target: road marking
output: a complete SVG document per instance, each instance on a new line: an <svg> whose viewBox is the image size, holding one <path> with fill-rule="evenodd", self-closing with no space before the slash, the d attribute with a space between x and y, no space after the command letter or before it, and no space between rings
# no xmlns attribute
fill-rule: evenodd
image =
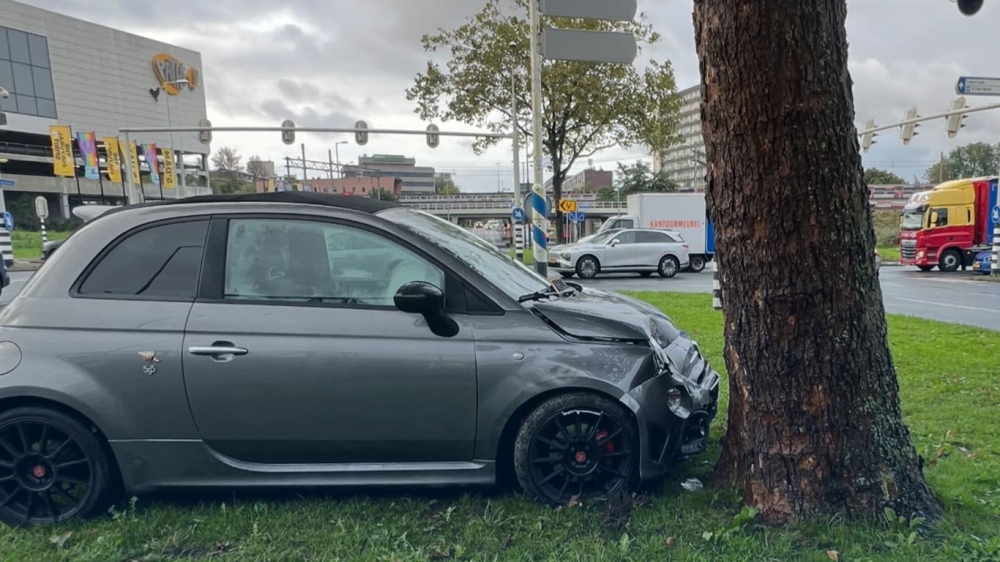
<svg viewBox="0 0 1000 562"><path fill-rule="evenodd" d="M951 308L958 308L976 311L996 313L1000 313L1000 310L981 307L976 307L960 305L952 303L945 303L899 297L889 296L888 298L893 300L909 302Z"/></svg>

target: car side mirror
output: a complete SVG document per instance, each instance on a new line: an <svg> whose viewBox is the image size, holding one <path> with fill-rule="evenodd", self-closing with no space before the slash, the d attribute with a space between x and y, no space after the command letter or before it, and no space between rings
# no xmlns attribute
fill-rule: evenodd
<svg viewBox="0 0 1000 562"><path fill-rule="evenodd" d="M621 243L620 239L616 239L618 238L614 239L608 244L612 247L614 247L620 244Z"/></svg>
<svg viewBox="0 0 1000 562"><path fill-rule="evenodd" d="M932 226L938 226L940 218L937 212L932 212L930 222Z"/></svg>
<svg viewBox="0 0 1000 562"><path fill-rule="evenodd" d="M394 296L394 303L397 309L403 312L413 314L420 314L424 317L433 333L441 337L451 338L459 333L459 324L445 314L445 297L443 291L433 284L422 281L412 281L401 286Z"/></svg>

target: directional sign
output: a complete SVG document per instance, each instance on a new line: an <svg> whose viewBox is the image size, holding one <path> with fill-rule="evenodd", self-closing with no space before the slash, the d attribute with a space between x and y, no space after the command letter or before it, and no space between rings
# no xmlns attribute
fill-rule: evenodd
<svg viewBox="0 0 1000 562"><path fill-rule="evenodd" d="M561 199L559 202L559 207L560 211L564 213L569 213L577 211L577 204L575 200L565 199Z"/></svg>
<svg viewBox="0 0 1000 562"><path fill-rule="evenodd" d="M12 180L0 179L0 187L13 187L16 183Z"/></svg>
<svg viewBox="0 0 1000 562"><path fill-rule="evenodd" d="M541 0L540 7L542 14L548 17L562 17L619 21L625 21L634 19L637 12L637 0Z"/></svg>
<svg viewBox="0 0 1000 562"><path fill-rule="evenodd" d="M997 225L1000 225L1000 206L995 206L992 210L992 218L993 222Z"/></svg>
<svg viewBox="0 0 1000 562"><path fill-rule="evenodd" d="M958 78L956 89L957 94L962 95L1000 96L1000 78L980 77L963 77Z"/></svg>
<svg viewBox="0 0 1000 562"><path fill-rule="evenodd" d="M544 28L541 35L540 47L542 56L546 59L586 62L632 64L638 53L637 43L633 34L624 32L609 32L548 28Z"/></svg>
<svg viewBox="0 0 1000 562"><path fill-rule="evenodd" d="M295 125L294 121L290 120L284 120L281 125L282 129L281 138L282 136L282 142L287 145L294 145L296 136L295 131Z"/></svg>
<svg viewBox="0 0 1000 562"><path fill-rule="evenodd" d="M212 131L209 129L212 127L212 123L207 119L201 119L198 125L207 129L208 130L201 130L198 134L199 138L199 142L203 144L211 144L212 140Z"/></svg>
<svg viewBox="0 0 1000 562"><path fill-rule="evenodd" d="M511 212L512 219L516 221L523 221L525 217L525 213L524 209L519 207L514 207Z"/></svg>
<svg viewBox="0 0 1000 562"><path fill-rule="evenodd" d="M355 134L357 144L363 146L367 144L369 139L369 133L362 131L357 131ZM369 128L368 123L362 120L360 120L355 123L355 129L365 129L365 130Z"/></svg>
<svg viewBox="0 0 1000 562"><path fill-rule="evenodd" d="M14 231L14 221L13 216L8 212L3 213L3 224L5 229L9 231Z"/></svg>
<svg viewBox="0 0 1000 562"><path fill-rule="evenodd" d="M580 211L576 211L578 212L573 212L568 215L570 221L576 223L580 223L584 222L586 217L584 212Z"/></svg>

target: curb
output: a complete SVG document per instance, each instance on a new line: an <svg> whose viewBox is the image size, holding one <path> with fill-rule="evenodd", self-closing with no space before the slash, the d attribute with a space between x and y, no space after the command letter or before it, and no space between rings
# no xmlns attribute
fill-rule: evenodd
<svg viewBox="0 0 1000 562"><path fill-rule="evenodd" d="M39 261L15 260L15 264L8 269L9 272L33 272L38 270L41 266L43 262Z"/></svg>

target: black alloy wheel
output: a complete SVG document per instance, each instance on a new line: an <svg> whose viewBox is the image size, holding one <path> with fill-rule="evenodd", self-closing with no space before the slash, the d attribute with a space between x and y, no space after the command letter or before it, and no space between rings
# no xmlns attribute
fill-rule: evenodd
<svg viewBox="0 0 1000 562"><path fill-rule="evenodd" d="M106 455L96 437L84 426L72 418L59 412L42 408L29 407L16 409L0 414L0 520L9 525L22 526L44 523L58 523L74 517L90 515L102 505L110 487L110 473Z"/></svg>
<svg viewBox="0 0 1000 562"><path fill-rule="evenodd" d="M628 490L635 484L638 474L637 466L638 452L636 436L631 419L623 408L615 402L599 395L575 393L556 397L545 402L529 415L522 426L515 442L515 469L521 486L539 500L549 504L564 505L573 501L583 502L603 499L620 490Z"/></svg>
<svg viewBox="0 0 1000 562"><path fill-rule="evenodd" d="M658 268L658 272L661 278L672 278L676 276L679 270L679 263L676 257L670 256L666 256L661 259Z"/></svg>

